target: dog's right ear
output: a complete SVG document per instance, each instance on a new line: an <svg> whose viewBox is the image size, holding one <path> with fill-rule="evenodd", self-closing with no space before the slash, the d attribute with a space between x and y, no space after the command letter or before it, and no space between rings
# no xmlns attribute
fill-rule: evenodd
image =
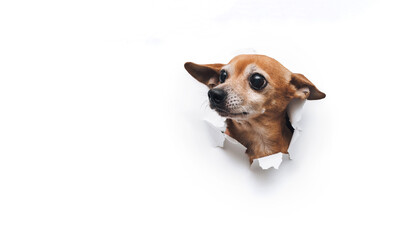
<svg viewBox="0 0 409 240"><path fill-rule="evenodd" d="M321 99L326 97L326 94L322 92L310 81L303 75L298 73L292 73L291 78L290 84L294 86L296 89L295 96L296 98L312 100L316 100Z"/></svg>
<svg viewBox="0 0 409 240"><path fill-rule="evenodd" d="M213 88L219 84L219 79L220 71L224 64L203 64L205 65L196 64L191 62L187 62L183 65L189 74L200 82L208 86L210 89Z"/></svg>

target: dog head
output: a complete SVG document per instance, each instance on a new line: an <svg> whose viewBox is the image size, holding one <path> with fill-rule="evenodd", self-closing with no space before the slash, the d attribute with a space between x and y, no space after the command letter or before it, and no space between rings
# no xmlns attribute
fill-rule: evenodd
<svg viewBox="0 0 409 240"><path fill-rule="evenodd" d="M220 116L238 120L243 120L255 118L265 113L281 113L285 111L288 104L293 98L315 100L324 98L325 94L317 89L304 75L296 73L292 73L277 61L269 57L262 55L239 55L234 58L227 64L197 64L190 62L185 63L185 68L191 76L209 87L208 95L210 103L210 107L218 112Z"/></svg>

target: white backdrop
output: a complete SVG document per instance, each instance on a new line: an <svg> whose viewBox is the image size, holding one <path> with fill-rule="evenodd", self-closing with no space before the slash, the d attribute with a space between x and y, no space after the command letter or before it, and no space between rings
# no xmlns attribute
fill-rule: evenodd
<svg viewBox="0 0 409 240"><path fill-rule="evenodd" d="M308 238L321 239L408 239L409 189L407 142L407 104L409 37L407 29L408 16L405 1L306 1L298 0L162 1L1 1L0 10L0 239L304 239ZM255 171L250 169L246 158L211 146L202 120L209 110L206 106L206 89L185 72L182 64L187 61L202 63L228 62L233 55L250 49L274 57L292 71L302 73L328 95L324 100L307 102L302 122L304 131L297 143L298 151L294 161L284 161L279 170Z"/></svg>

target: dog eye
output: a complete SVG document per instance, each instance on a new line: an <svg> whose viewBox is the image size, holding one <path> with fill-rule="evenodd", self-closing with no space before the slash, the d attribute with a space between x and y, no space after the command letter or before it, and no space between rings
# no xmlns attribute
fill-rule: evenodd
<svg viewBox="0 0 409 240"><path fill-rule="evenodd" d="M258 90L260 90L264 88L267 84L267 82L265 78L260 74L256 73L250 76L250 85L253 89Z"/></svg>
<svg viewBox="0 0 409 240"><path fill-rule="evenodd" d="M221 70L220 77L219 76L220 83L224 83L227 77L227 72L225 70Z"/></svg>

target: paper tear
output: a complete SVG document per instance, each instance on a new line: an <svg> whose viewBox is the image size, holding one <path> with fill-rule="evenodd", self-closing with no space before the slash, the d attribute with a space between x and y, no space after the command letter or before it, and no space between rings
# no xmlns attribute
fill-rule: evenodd
<svg viewBox="0 0 409 240"><path fill-rule="evenodd" d="M213 146L216 147L222 147L224 146L224 142L226 138L225 133L224 135L225 127L217 127L207 120L205 120L206 125L207 125L209 130L209 134L212 140Z"/></svg>
<svg viewBox="0 0 409 240"><path fill-rule="evenodd" d="M283 153L277 153L271 155L256 159L254 159L252 164L251 167L254 168L254 166L257 166L264 170L266 170L272 167L276 169L278 169L283 159Z"/></svg>
<svg viewBox="0 0 409 240"><path fill-rule="evenodd" d="M295 99L290 102L287 108L288 117L290 122L294 129L293 135L288 148L288 154L278 153L256 159L254 159L251 168L255 168L258 167L264 170L270 169L271 168L278 169L281 164L282 160L290 160L291 158L292 147L294 143L300 135L302 130L299 125L299 123L302 117L302 111L306 100ZM211 120L205 120L206 124L208 127L210 136L214 147L224 147L224 143L226 139L233 144L239 144L245 148L242 144L235 139L229 136L224 133L226 129L226 124L220 127L217 127L215 121Z"/></svg>

